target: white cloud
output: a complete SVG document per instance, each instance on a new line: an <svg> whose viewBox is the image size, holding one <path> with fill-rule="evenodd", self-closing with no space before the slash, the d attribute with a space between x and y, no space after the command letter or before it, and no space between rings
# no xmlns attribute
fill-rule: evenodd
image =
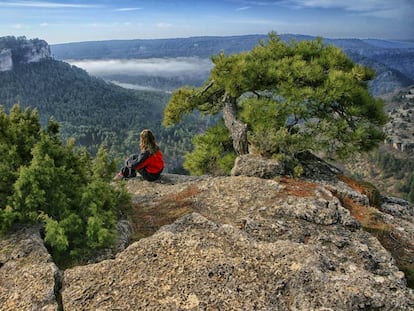
<svg viewBox="0 0 414 311"><path fill-rule="evenodd" d="M151 91L158 90L158 89L151 87L134 84L126 83L118 82L120 81L111 80L110 82L114 83L115 84L124 88L138 90L147 91Z"/></svg>
<svg viewBox="0 0 414 311"><path fill-rule="evenodd" d="M158 23L155 25L159 28L169 28L173 26L173 25L169 23L165 23L161 22L159 23Z"/></svg>
<svg viewBox="0 0 414 311"><path fill-rule="evenodd" d="M315 8L336 8L348 10L353 11L360 11L375 10L379 8L389 7L392 2L383 0L367 0L363 1L359 0L291 0L290 2L297 5L298 7Z"/></svg>
<svg viewBox="0 0 414 311"><path fill-rule="evenodd" d="M248 6L276 6L274 5L284 6L297 9L337 9L365 16L371 16L385 18L400 18L404 16L406 17L412 15L414 11L414 1L410 0L332 0L268 0L270 1L262 0L232 0L238 3Z"/></svg>
<svg viewBox="0 0 414 311"><path fill-rule="evenodd" d="M350 12L358 13L358 14L366 16L371 16L387 18L398 18L404 15L408 12L414 12L414 2L407 0L395 0L391 1L387 0L363 0L365 1L357 0L288 0L284 3L292 5L297 8L304 8L341 9Z"/></svg>
<svg viewBox="0 0 414 311"><path fill-rule="evenodd" d="M23 24L15 24L11 26L13 27L11 28L18 29L23 29L27 27Z"/></svg>
<svg viewBox="0 0 414 311"><path fill-rule="evenodd" d="M240 7L235 10L237 11L242 11L247 10L251 8L250 6L246 6L244 7Z"/></svg>
<svg viewBox="0 0 414 311"><path fill-rule="evenodd" d="M45 8L95 8L102 7L101 5L83 4L61 3L54 2L38 1L16 1L8 2L0 1L0 6L7 7L24 7Z"/></svg>
<svg viewBox="0 0 414 311"><path fill-rule="evenodd" d="M119 8L114 10L120 12L134 11L138 10L142 10L142 8L136 7L132 7L128 8Z"/></svg>
<svg viewBox="0 0 414 311"><path fill-rule="evenodd" d="M253 5L263 6L272 5L280 3L280 1L276 1L272 0L268 1L264 0L265 1L247 0L230 0L228 1L236 2L242 4L249 5L255 6Z"/></svg>

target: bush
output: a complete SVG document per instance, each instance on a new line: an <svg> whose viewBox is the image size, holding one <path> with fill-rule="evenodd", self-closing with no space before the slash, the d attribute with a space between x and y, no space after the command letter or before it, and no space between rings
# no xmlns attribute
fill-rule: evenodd
<svg viewBox="0 0 414 311"><path fill-rule="evenodd" d="M41 129L36 113L29 110L23 112L16 106L8 116L2 111L0 118L2 125L15 125L8 128L5 136L0 138L0 148L11 150L9 157L1 157L0 162L0 168L7 178L3 178L0 191L5 198L0 206L0 228L3 232L11 227L15 222L23 224L43 223L45 242L56 258L69 258L78 260L92 255L98 249L110 246L116 237L116 208L125 198L121 191L113 188L110 184L111 179L115 170L115 163L108 160L108 156L104 148L100 148L95 160L83 149L76 149L73 139L64 145L58 137L58 125L50 120L47 130ZM18 133L24 133L25 146L21 146L16 138Z"/></svg>

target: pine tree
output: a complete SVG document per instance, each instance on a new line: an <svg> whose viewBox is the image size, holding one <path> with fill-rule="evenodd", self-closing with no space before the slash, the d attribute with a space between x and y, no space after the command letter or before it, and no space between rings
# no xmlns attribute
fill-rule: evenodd
<svg viewBox="0 0 414 311"><path fill-rule="evenodd" d="M274 34L270 34L267 42L262 42L250 51L226 56L223 52L212 58L214 66L204 86L199 88L182 87L174 92L164 112L164 125L169 125L179 122L183 116L194 110L198 110L205 114L223 114L223 120L231 135L234 151L238 154L255 152L266 155L284 154L292 157L304 150L322 151L331 157L344 158L358 152L369 151L385 138L381 128L387 119L383 109L383 102L372 97L367 91L367 82L375 76L372 70L355 64L338 48L323 44L321 39L306 41L284 43Z"/></svg>
<svg viewBox="0 0 414 311"><path fill-rule="evenodd" d="M232 142L228 130L222 122L208 129L205 134L201 134L194 137L193 142L195 147L193 151L186 155L186 160L184 163L184 168L195 175L201 175L207 172L216 175L225 175L231 170L236 156L232 148Z"/></svg>

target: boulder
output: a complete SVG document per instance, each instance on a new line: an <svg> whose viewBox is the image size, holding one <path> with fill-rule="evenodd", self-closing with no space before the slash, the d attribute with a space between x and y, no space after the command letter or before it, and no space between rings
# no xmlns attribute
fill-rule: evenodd
<svg viewBox="0 0 414 311"><path fill-rule="evenodd" d="M249 154L245 154L237 157L235 161L235 165L231 171L231 176L239 176L241 175L246 176L263 178L267 179L285 175L289 173L284 162L279 160L271 159L267 159L262 157L258 155Z"/></svg>
<svg viewBox="0 0 414 311"><path fill-rule="evenodd" d="M39 232L39 228L33 227L27 229L23 229L0 239L0 310L8 310L6 311L38 310L51 311L58 310L58 293L60 281L60 273L44 245Z"/></svg>
<svg viewBox="0 0 414 311"><path fill-rule="evenodd" d="M414 217L414 206L408 202L402 199L394 197L392 197L386 196L382 198L381 210L384 212L394 216L408 220L413 219Z"/></svg>
<svg viewBox="0 0 414 311"><path fill-rule="evenodd" d="M266 158L253 154L246 154L237 157L233 168L231 172L231 176L248 176L268 179L288 175L294 175L293 172L292 162L287 159L283 160L279 160L270 158ZM338 174L342 174L340 170L334 166L329 164L311 153L306 151L297 155L296 159L301 166L302 166L303 172L300 177L320 181L331 181L337 179Z"/></svg>

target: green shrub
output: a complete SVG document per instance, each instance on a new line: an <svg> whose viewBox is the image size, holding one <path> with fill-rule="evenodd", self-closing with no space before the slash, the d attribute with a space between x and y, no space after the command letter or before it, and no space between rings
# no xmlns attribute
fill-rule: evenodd
<svg viewBox="0 0 414 311"><path fill-rule="evenodd" d="M29 110L22 112L18 106L12 109L9 116L1 110L0 119L1 128L5 135L0 137L0 149L10 150L9 155L0 159L0 170L6 174L0 185L0 192L5 198L0 206L0 229L4 232L15 223L24 224L43 223L44 239L56 259L82 260L90 256L99 249L111 246L116 238L116 210L119 204L125 205L127 198L122 187L117 189L111 186L110 182L115 170L115 163L109 160L105 148L100 148L94 160L84 149L75 148L74 140L70 140L65 144L59 139L57 124L51 121L46 131L40 128L37 114ZM16 137L24 134L25 147L21 145Z"/></svg>

